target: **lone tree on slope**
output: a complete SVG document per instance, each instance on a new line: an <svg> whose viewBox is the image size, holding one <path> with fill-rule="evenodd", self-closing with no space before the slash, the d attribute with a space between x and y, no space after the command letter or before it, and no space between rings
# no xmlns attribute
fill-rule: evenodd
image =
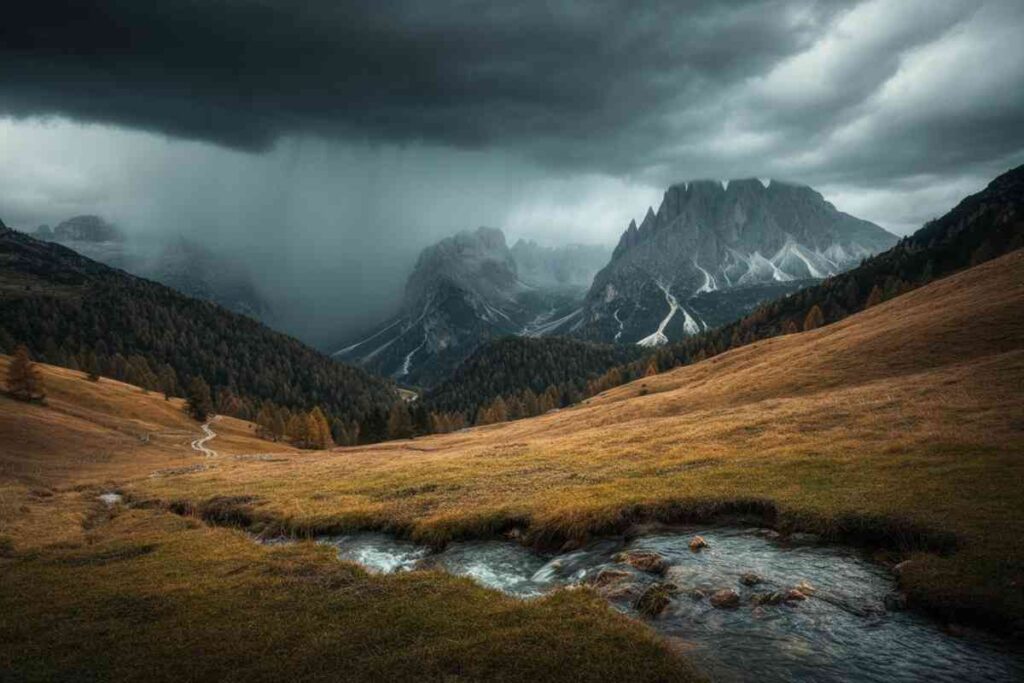
<svg viewBox="0 0 1024 683"><path fill-rule="evenodd" d="M196 376L190 380L187 391L186 411L195 419L199 421L205 421L208 416L213 412L213 407L210 389L209 385L204 381L202 377Z"/></svg>
<svg viewBox="0 0 1024 683"><path fill-rule="evenodd" d="M8 369L6 385L11 396L19 400L28 401L40 401L45 398L45 391L42 378L30 357L26 346L20 344L16 349Z"/></svg>
<svg viewBox="0 0 1024 683"><path fill-rule="evenodd" d="M824 323L824 317L821 309L816 303L808 312L804 322L804 331L812 330L822 326Z"/></svg>

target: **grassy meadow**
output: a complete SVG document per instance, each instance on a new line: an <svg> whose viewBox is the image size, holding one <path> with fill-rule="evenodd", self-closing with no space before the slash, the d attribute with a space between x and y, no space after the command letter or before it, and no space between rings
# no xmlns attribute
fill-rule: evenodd
<svg viewBox="0 0 1024 683"><path fill-rule="evenodd" d="M311 542L273 548L253 543L243 530L202 522L203 518L242 524L250 531L303 535L360 528L386 529L432 544L520 528L528 542L546 545L574 542L650 519L709 519L736 513L755 514L776 527L813 531L887 548L890 560L912 558L900 578L912 604L997 625L1019 625L1024 615L1024 256L1018 252L924 287L822 329L765 341L609 391L578 406L531 419L375 446L306 452L256 439L251 425L227 418L214 423L216 458L205 458L188 447L200 431L175 402L111 380L91 384L78 373L46 367L49 406L25 405L0 396L0 669L28 679L262 680L335 678L551 679L685 680L696 676L681 657L644 626L617 615L588 590L561 591L541 600L520 602L436 571L374 577ZM130 504L107 508L95 498L101 491L123 492Z"/></svg>

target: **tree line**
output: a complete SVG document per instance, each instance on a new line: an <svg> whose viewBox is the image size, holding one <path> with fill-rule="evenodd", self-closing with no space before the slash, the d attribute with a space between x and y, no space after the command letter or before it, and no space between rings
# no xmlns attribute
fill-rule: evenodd
<svg viewBox="0 0 1024 683"><path fill-rule="evenodd" d="M18 284L0 289L0 352L11 353L22 343L36 360L82 371L91 378L108 377L174 396L184 396L196 377L209 386L213 411L252 420L267 401L293 412L308 413L318 407L332 427L337 421L339 434L358 431L360 443L387 438L386 422L391 405L399 400L392 383L355 368L338 363L293 338L208 302L189 298L155 282L137 278L85 258L60 245L41 242L18 232L0 228L0 252L5 280Z"/></svg>

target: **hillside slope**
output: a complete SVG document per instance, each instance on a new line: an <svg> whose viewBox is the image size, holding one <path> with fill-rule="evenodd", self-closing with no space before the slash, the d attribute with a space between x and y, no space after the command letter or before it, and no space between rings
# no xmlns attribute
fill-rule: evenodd
<svg viewBox="0 0 1024 683"><path fill-rule="evenodd" d="M133 379L152 388L163 388L156 378L166 367L173 371L173 384L182 387L192 375L204 378L217 396L223 390L241 398L240 415L253 416L262 400L305 411L318 404L335 419L364 422L363 435L378 438L382 416L397 398L392 385L361 370L337 363L290 337L273 331L253 320L210 303L186 297L165 286L133 276L91 260L57 244L43 242L0 226L0 347L9 352L15 343L26 343L35 358L57 365L85 368L93 354L100 373L119 379Z"/></svg>
<svg viewBox="0 0 1024 683"><path fill-rule="evenodd" d="M1018 485L1024 478L1024 407L1019 399L1024 380L1024 253L1018 251L898 297L827 327L750 344L708 360L613 389L576 407L530 419L415 440L332 452L280 468L255 463L234 465L192 476L187 488L174 481L144 481L133 486L134 495L164 500L184 497L197 502L223 495L258 496L254 517L303 533L319 528L382 526L436 541L524 524L533 540L551 542L616 528L645 515L669 518L702 514L713 503L758 500L773 511L768 522L888 543L916 560L900 579L917 604L1004 622L1024 618L1024 597L1014 586L1024 572L1024 500ZM942 534L955 535L958 552L947 556L923 552L950 544Z"/></svg>
<svg viewBox="0 0 1024 683"><path fill-rule="evenodd" d="M449 378L425 394L421 402L429 412L462 412L471 420L479 407L489 404L497 397L515 397L527 391L539 395L554 386L559 396L558 405L579 401L588 380L599 376L611 368L625 363L640 355L634 347L595 344L568 338L545 338L507 337L485 343L457 367Z"/></svg>
<svg viewBox="0 0 1024 683"><path fill-rule="evenodd" d="M836 322L871 306L938 279L1024 246L1024 169L1023 165L1000 175L981 191L964 199L944 216L929 223L888 250L870 258L851 270L830 277L819 283L756 306L750 314L721 326L661 347L651 356L614 369L598 383L605 388L646 375L652 362L662 370L715 356L727 350L813 326ZM742 292L750 293L749 287L702 294L708 302L722 295L732 300ZM505 372L514 375L529 369L508 368Z"/></svg>
<svg viewBox="0 0 1024 683"><path fill-rule="evenodd" d="M377 576L336 558L332 548L312 542L277 547L255 543L249 534L132 500L103 502L100 494L123 493L143 481L173 480L186 489L197 474L245 463L282 467L317 456L252 438L253 424L224 417L213 422L215 456L199 453L188 445L204 432L183 414L181 402L113 380L89 381L76 371L39 365L49 395L46 405L17 402L0 393L0 666L3 680L114 680L118 681L445 680L700 680L647 629L614 612L595 596L576 590L525 603L441 572L416 572L398 576ZM6 373L8 357L0 355L0 373ZM238 500L223 499L225 509Z"/></svg>

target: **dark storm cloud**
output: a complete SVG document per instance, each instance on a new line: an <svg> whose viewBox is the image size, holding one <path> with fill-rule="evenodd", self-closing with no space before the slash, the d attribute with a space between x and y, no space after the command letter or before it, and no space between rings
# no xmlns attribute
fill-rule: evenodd
<svg viewBox="0 0 1024 683"><path fill-rule="evenodd" d="M43 0L21 3L0 22L0 110L14 115L55 114L146 129L248 149L262 149L284 134L313 132L386 141L418 140L459 146L520 145L539 156L571 163L636 155L633 145L652 146L666 131L662 115L682 99L698 101L730 82L756 74L808 45L844 2L601 1L512 3L462 0L339 2L335 0Z"/></svg>
<svg viewBox="0 0 1024 683"><path fill-rule="evenodd" d="M421 248L447 234L485 224L545 242L615 242L630 218L641 218L669 183L692 178L776 177L811 184L842 209L906 234L1024 159L1024 4L1019 0L623 0L520 2L459 0L25 0L6 7L0 19L0 218L27 229L84 212L105 215L130 232L189 233L244 260L308 339L334 338L342 327L352 332L397 303L405 274Z"/></svg>

